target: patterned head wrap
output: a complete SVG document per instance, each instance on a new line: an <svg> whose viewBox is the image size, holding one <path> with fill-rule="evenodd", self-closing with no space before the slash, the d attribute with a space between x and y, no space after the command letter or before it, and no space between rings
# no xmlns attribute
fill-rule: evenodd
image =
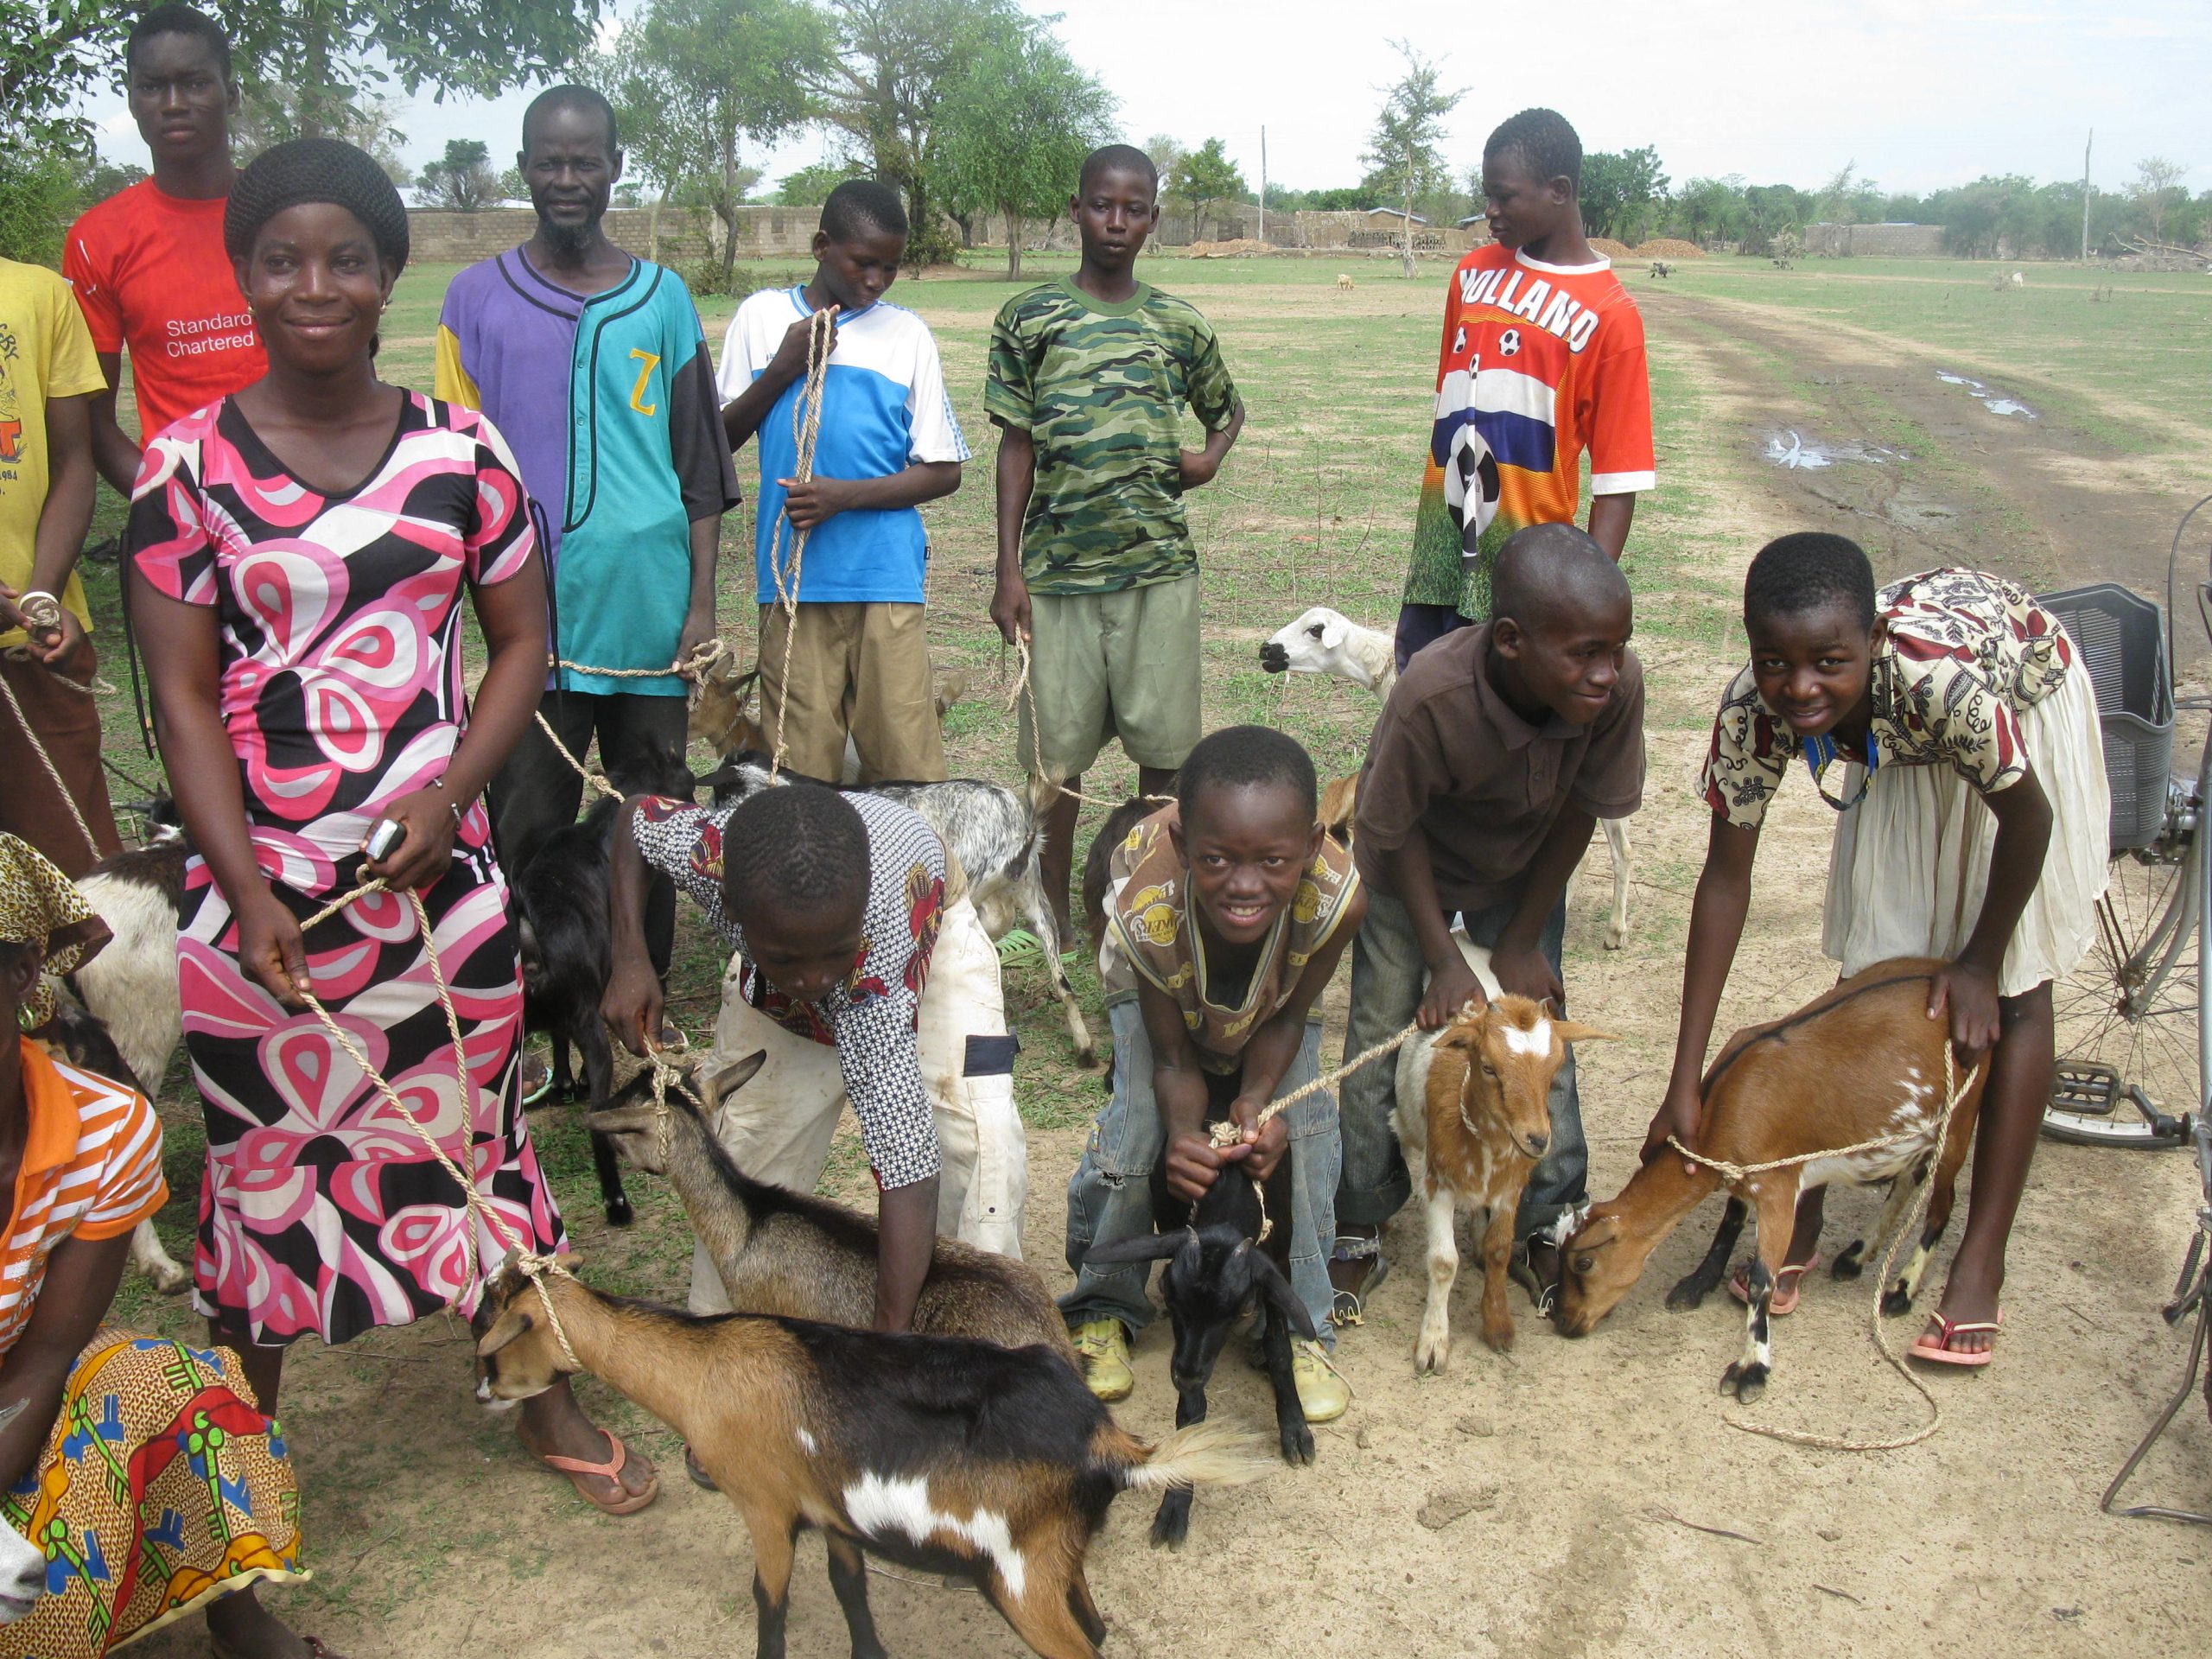
<svg viewBox="0 0 2212 1659"><path fill-rule="evenodd" d="M337 139L308 137L276 144L261 154L238 175L230 192L224 218L224 246L233 260L245 260L260 228L276 214L305 203L332 204L346 209L371 232L381 257L404 269L410 254L409 218L397 192L379 164L363 150Z"/></svg>
<svg viewBox="0 0 2212 1659"><path fill-rule="evenodd" d="M35 1030L53 1019L54 990L49 976L69 973L99 950L111 937L110 931L62 871L17 836L0 832L0 944L34 944L43 952L45 970L19 1014L25 1028Z"/></svg>

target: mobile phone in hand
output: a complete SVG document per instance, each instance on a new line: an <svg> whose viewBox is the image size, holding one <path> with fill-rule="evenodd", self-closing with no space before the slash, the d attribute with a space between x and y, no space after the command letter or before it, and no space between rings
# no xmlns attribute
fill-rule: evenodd
<svg viewBox="0 0 2212 1659"><path fill-rule="evenodd" d="M405 825L396 820L383 817L373 825L365 845L365 852L371 861L383 861L403 842L406 834Z"/></svg>

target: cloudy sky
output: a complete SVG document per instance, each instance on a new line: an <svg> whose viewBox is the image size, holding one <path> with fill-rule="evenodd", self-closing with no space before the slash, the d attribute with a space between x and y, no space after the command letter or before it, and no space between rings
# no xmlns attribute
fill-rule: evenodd
<svg viewBox="0 0 2212 1659"><path fill-rule="evenodd" d="M1814 187L1850 161L1887 189L1922 193L1988 173L2024 172L2039 180L2079 176L2085 134L2096 128L2094 176L2101 188L2120 188L2141 156L2157 155L2187 164L2192 189L2211 188L2212 6L2201 0L1862 0L1827 6L1722 4L1721 0L1572 0L1526 10L1510 44L1483 27L1510 12L1403 0L1025 0L1033 11L1062 13L1061 38L1119 99L1125 136L1137 142L1162 132L1192 145L1217 135L1255 183L1264 125L1270 180L1306 188L1355 182L1378 93L1399 72L1393 38L1444 60L1447 85L1466 87L1446 153L1456 168L1477 162L1484 134L1514 109L1541 102L1562 110L1593 150L1655 145L1675 183L1707 173ZM515 128L527 93L493 100L416 101L397 118L415 163L438 154L449 137L484 137ZM821 155L824 140L810 135L750 158L772 179ZM139 144L116 98L92 108L112 130L103 147L118 159L138 159ZM491 143L502 165L511 143Z"/></svg>

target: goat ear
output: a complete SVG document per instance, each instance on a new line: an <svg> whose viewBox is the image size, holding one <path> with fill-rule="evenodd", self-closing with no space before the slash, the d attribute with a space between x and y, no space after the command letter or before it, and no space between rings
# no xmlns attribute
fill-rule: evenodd
<svg viewBox="0 0 2212 1659"><path fill-rule="evenodd" d="M1593 1027L1573 1021L1561 1021L1554 1024L1553 1030L1563 1045L1591 1040L1617 1040L1613 1034Z"/></svg>
<svg viewBox="0 0 2212 1659"><path fill-rule="evenodd" d="M945 676L936 694L935 703L940 721L965 695L969 683L969 674L963 670L954 670Z"/></svg>
<svg viewBox="0 0 2212 1659"><path fill-rule="evenodd" d="M1269 1255L1255 1250L1252 1252L1252 1264L1262 1294L1282 1313L1293 1328L1305 1340L1317 1339L1318 1332L1310 1314Z"/></svg>
<svg viewBox="0 0 2212 1659"><path fill-rule="evenodd" d="M707 1069L701 1074L708 1098L712 1104L718 1105L747 1084L765 1065L767 1056L766 1050L757 1052L744 1058Z"/></svg>
<svg viewBox="0 0 2212 1659"><path fill-rule="evenodd" d="M1472 1052L1478 1048L1483 1033L1482 1026L1477 1020L1454 1020L1434 1039L1434 1046L1460 1050Z"/></svg>
<svg viewBox="0 0 2212 1659"><path fill-rule="evenodd" d="M1185 1243L1185 1234L1179 1233L1138 1235L1092 1248L1084 1259L1084 1265L1094 1267L1123 1265L1171 1258Z"/></svg>
<svg viewBox="0 0 2212 1659"><path fill-rule="evenodd" d="M1324 625L1320 643L1324 648L1332 650L1341 645L1348 636L1350 626L1348 620L1341 616L1332 614Z"/></svg>
<svg viewBox="0 0 2212 1659"><path fill-rule="evenodd" d="M478 1344L475 1351L478 1357L487 1357L496 1353L533 1329L533 1319L518 1304L512 1303Z"/></svg>

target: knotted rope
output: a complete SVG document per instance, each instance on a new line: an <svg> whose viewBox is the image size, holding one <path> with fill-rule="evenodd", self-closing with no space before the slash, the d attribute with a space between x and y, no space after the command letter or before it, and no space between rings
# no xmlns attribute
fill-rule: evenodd
<svg viewBox="0 0 2212 1659"><path fill-rule="evenodd" d="M1725 1413L1723 1419L1730 1427L1782 1441L1822 1449L1852 1452L1883 1452L1904 1449L1931 1438L1942 1428L1942 1411L1936 1396L1889 1345L1881 1306L1906 1240L1916 1240L1933 1194L1933 1166L1922 1182L1910 1217L1900 1224L1891 1241L1875 1283L1869 1326L1879 1355L1924 1399L1931 1413L1929 1421L1912 1434L1883 1440L1859 1440L1757 1423ZM1919 1131L1907 1130L1840 1147L1742 1166L1690 1151L1672 1134L1667 1143L1688 1160L1716 1171L1731 1187L1739 1187L1751 1175L1898 1145L1919 1139ZM1936 1124L1929 1156L1940 1162L1955 1109L1982 1073L1980 1064L1960 1083L1952 1046L1948 1039L1943 1043L1945 1099Z"/></svg>
<svg viewBox="0 0 2212 1659"><path fill-rule="evenodd" d="M779 777L789 746L786 719L803 557L811 531L793 526L787 582L785 566L779 555L785 528L790 522L787 512L777 518L771 551L771 569L785 629L770 776ZM803 388L791 410L796 457L795 481L804 485L812 480L816 449L821 425L823 384L829 360L834 347L835 320L826 308L810 314L807 372Z"/></svg>
<svg viewBox="0 0 2212 1659"><path fill-rule="evenodd" d="M480 1217L505 1246L513 1262L537 1292L563 1356L573 1369L582 1370L544 1286L543 1275L570 1276L554 1257L531 1251L500 1214L484 1201L474 1184L353 1039L337 1023L321 1000L302 982L296 993L375 1090L400 1114L461 1191L470 1223ZM465 1135L473 1141L476 1091L469 1076L457 1012L444 974L427 910L417 891L405 894L414 912L436 995L446 1020L454 1058ZM303 944L307 934L358 900L390 890L381 879L373 878L323 906L299 925ZM482 1276L473 1224L463 1228L464 1258L470 1284L480 1283Z"/></svg>
<svg viewBox="0 0 2212 1659"><path fill-rule="evenodd" d="M1289 1107L1316 1094L1334 1089L1344 1078L1373 1061L1397 1050L1421 1031L1417 1020L1391 1038L1364 1051L1350 1060L1271 1101L1260 1112L1252 1126L1255 1133L1263 1129L1269 1122ZM1244 1130L1231 1119L1223 1119L1210 1127L1210 1144L1217 1151L1239 1143ZM1262 1224L1255 1243L1264 1243L1272 1232L1272 1222L1261 1198ZM1255 1196L1261 1191L1255 1183Z"/></svg>

